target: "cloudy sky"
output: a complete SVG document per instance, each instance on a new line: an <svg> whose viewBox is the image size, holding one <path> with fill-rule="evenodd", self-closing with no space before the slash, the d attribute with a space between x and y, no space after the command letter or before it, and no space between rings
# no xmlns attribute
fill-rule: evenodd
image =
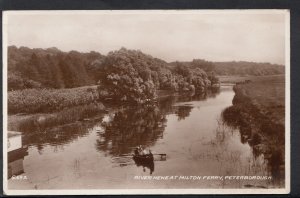
<svg viewBox="0 0 300 198"><path fill-rule="evenodd" d="M285 58L285 21L286 11L247 11L242 11L138 11L120 11L58 12L6 12L7 45L26 46L32 48L41 48L56 47L64 51L76 50L82 52L87 52L93 50L105 54L112 50L117 50L122 47L130 49L138 49L153 56L169 61L188 61L196 58L200 58L212 61L238 61L242 60L246 61L265 62L284 64Z"/></svg>

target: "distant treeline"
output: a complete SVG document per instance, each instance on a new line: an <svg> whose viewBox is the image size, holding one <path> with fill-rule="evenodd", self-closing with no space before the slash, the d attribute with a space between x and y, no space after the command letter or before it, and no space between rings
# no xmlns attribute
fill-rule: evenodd
<svg viewBox="0 0 300 198"><path fill-rule="evenodd" d="M212 62L201 59L195 59L190 62L181 62L179 63L184 64L188 67L199 67L207 72L208 71L212 71L217 75L239 76L256 76L273 75L284 74L286 68L282 65L266 63L261 63L251 62L241 61L235 62L237 61L225 62ZM179 62L172 62L171 65L173 65Z"/></svg>
<svg viewBox="0 0 300 198"><path fill-rule="evenodd" d="M241 61L237 62L233 61L234 62L214 62L215 67L214 71L219 75L238 75L242 76L251 75L257 76L268 75L273 75L284 74L286 68L282 65L266 63L261 63L249 62Z"/></svg>

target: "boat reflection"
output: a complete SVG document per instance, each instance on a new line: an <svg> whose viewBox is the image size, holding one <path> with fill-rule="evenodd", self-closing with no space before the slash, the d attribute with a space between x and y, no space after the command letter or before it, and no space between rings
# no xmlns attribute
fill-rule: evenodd
<svg viewBox="0 0 300 198"><path fill-rule="evenodd" d="M154 171L154 162L153 158L152 160L146 160L139 158L137 158L133 157L133 159L137 167L138 167L142 166L143 170L143 172L146 172L146 168L149 169L150 173L151 176Z"/></svg>

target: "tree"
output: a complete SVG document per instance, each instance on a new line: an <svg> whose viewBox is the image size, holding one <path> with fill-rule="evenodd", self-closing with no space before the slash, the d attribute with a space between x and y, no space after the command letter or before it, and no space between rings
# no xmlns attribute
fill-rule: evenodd
<svg viewBox="0 0 300 198"><path fill-rule="evenodd" d="M103 75L101 80L102 84L102 88L108 89L108 91L115 100L125 100L129 102L142 103L146 102L149 99L153 99L156 95L155 83L152 81L151 72L147 67L143 67L143 64L145 57L142 53L137 51L131 50L127 50L123 48L118 51L113 52L109 53L104 62L103 72L102 73Z"/></svg>

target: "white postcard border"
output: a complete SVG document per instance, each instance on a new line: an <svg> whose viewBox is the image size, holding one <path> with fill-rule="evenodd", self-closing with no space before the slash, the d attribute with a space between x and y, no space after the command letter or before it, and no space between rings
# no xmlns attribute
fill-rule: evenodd
<svg viewBox="0 0 300 198"><path fill-rule="evenodd" d="M114 195L147 194L288 194L290 191L290 142L290 12L286 9L239 9L233 10L232 8L227 10L68 10L64 11L60 10L47 10L39 11L35 10L21 11L3 11L3 44L2 48L3 52L3 71L2 69L3 75L3 128L3 190L6 195ZM153 14L157 13L164 14L190 14L217 14L237 13L239 12L253 14L259 13L270 14L278 13L285 14L285 23L286 27L285 32L285 188L277 189L104 189L98 190L100 189L60 190L59 189L53 190L14 190L8 189L7 174L7 46L7 25L9 24L8 15L23 14L40 14L46 12L49 14L138 14L145 13Z"/></svg>

